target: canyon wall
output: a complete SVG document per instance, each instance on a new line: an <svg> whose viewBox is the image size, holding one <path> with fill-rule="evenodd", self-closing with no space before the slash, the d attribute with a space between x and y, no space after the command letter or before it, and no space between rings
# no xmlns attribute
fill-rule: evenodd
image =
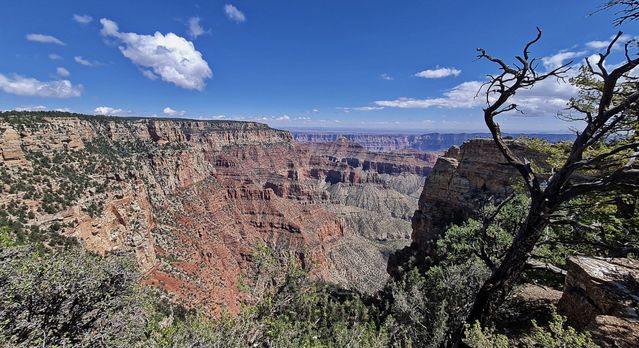
<svg viewBox="0 0 639 348"><path fill-rule="evenodd" d="M436 258L435 246L437 241L449 225L461 223L467 219L490 197L498 201L512 193L512 186L521 180L518 172L513 168L504 164L506 161L491 139L473 139L465 142L459 147L453 146L442 156L437 161L425 183L419 199L418 208L412 219L412 242L410 246L398 251L391 256L388 269L393 274L400 268L410 267L416 260L418 265L425 265L425 258ZM512 140L508 142L515 153L544 168L549 167L543 156L531 150L520 141Z"/></svg>
<svg viewBox="0 0 639 348"><path fill-rule="evenodd" d="M490 133L437 133L415 134L389 134L334 132L320 132L294 131L292 133L296 141L303 143L310 142L333 142L342 138L361 145L368 150L379 152L395 151L409 149L423 151L443 151L453 146L458 146L468 140L479 138L491 138ZM552 143L574 139L574 135L570 134L507 134L513 138L520 137L528 137L545 139Z"/></svg>
<svg viewBox="0 0 639 348"><path fill-rule="evenodd" d="M136 119L41 113L2 113L0 117L0 210L11 212L1 220L32 235L76 237L86 249L102 254L119 252L134 255L143 272L143 281L165 290L178 301L190 306L203 306L215 313L225 310L238 312L241 303L251 299L241 288L257 267L252 255L256 245L263 242L272 249L288 251L309 267L312 275L344 286L371 292L383 285L386 275L383 271L391 251L409 244L412 216L425 178L435 161L436 155L415 152L373 153L359 145L344 141L320 144L297 144L289 133L251 122Z"/></svg>

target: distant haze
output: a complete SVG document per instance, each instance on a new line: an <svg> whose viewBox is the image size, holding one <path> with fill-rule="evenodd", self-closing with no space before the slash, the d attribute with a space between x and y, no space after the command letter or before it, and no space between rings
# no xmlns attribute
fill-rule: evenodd
<svg viewBox="0 0 639 348"><path fill-rule="evenodd" d="M313 131L292 131L295 140L302 143L309 142L331 142L344 138L350 141L358 144L371 151L379 151L381 152L403 150L436 151L443 151L455 145L460 145L466 140L478 138L491 138L491 133L429 133L423 134L391 132L384 133L376 132L347 132ZM514 133L505 135L510 136L515 138L520 137L542 138L552 143L574 139L574 135L570 134L554 134L540 133L534 134Z"/></svg>

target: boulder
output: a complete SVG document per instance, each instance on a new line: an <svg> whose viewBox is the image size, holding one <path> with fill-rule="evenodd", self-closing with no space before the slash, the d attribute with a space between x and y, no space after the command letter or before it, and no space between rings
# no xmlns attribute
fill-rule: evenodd
<svg viewBox="0 0 639 348"><path fill-rule="evenodd" d="M567 259L567 272L564 291L558 305L559 311L568 318L569 324L579 329L584 329L592 332L594 339L601 345L605 347L639 347L639 261L625 258L606 258L575 256Z"/></svg>

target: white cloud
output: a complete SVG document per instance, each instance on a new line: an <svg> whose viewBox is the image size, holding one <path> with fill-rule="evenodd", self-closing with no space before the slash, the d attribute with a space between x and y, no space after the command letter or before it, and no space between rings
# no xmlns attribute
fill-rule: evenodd
<svg viewBox="0 0 639 348"><path fill-rule="evenodd" d="M362 106L360 107L338 107L337 109L341 110L347 113L351 112L352 111L373 111L380 110L384 109L384 106Z"/></svg>
<svg viewBox="0 0 639 348"><path fill-rule="evenodd" d="M99 106L94 109L94 112L99 115L122 115L128 113L124 110L119 108L115 108L107 106Z"/></svg>
<svg viewBox="0 0 639 348"><path fill-rule="evenodd" d="M95 66L97 62L92 62L83 58L82 56L75 56L73 60L79 64L86 66Z"/></svg>
<svg viewBox="0 0 639 348"><path fill-rule="evenodd" d="M246 19L245 15L238 9L234 6L230 4L226 4L224 8L226 14L229 19L238 23L244 22Z"/></svg>
<svg viewBox="0 0 639 348"><path fill-rule="evenodd" d="M615 36L611 36L609 40L600 40L592 41L585 43L586 47L590 49L599 50L607 48L614 37ZM637 40L639 37L634 37L623 34L617 41L613 47L613 49L618 49L622 48L625 43L632 40Z"/></svg>
<svg viewBox="0 0 639 348"><path fill-rule="evenodd" d="M542 62L547 70L551 70L559 67L565 64L566 61L582 56L587 53L583 51L578 52L568 51L563 50L558 53L551 56L545 57L542 58Z"/></svg>
<svg viewBox="0 0 639 348"><path fill-rule="evenodd" d="M38 105L36 106L24 106L16 107L15 110L18 111L41 111L50 110L62 112L71 112L71 109L67 108L60 108L52 109L46 106L42 105Z"/></svg>
<svg viewBox="0 0 639 348"><path fill-rule="evenodd" d="M164 81L172 83L179 87L187 89L203 90L205 86L205 80L212 77L212 72L207 63L202 57L201 53L195 49L193 43L173 33L163 34L157 32L153 35L142 35L135 33L120 32L116 23L103 17L100 21L102 26L101 34L106 37L112 37L118 39L123 45L119 47L122 54L138 66L149 69Z"/></svg>
<svg viewBox="0 0 639 348"><path fill-rule="evenodd" d="M153 73L152 71L144 69L141 69L143 75L149 79L153 81L158 79L158 76Z"/></svg>
<svg viewBox="0 0 639 348"><path fill-rule="evenodd" d="M586 47L587 47L591 49L602 49L607 47L610 43L609 41L591 41L586 43Z"/></svg>
<svg viewBox="0 0 639 348"><path fill-rule="evenodd" d="M386 73L384 73L380 75L381 78L385 80L394 80L394 78L388 74Z"/></svg>
<svg viewBox="0 0 639 348"><path fill-rule="evenodd" d="M481 105L479 98L474 98L482 83L478 81L469 81L460 84L453 88L443 93L443 97L422 99L416 99L403 97L393 100L383 100L374 102L376 105L384 107L409 108L424 108L435 107L458 108L469 108Z"/></svg>
<svg viewBox="0 0 639 348"><path fill-rule="evenodd" d="M203 28L200 23L201 18L197 17L191 17L188 21L188 32L189 36L193 39L197 39L200 36L208 32L208 31Z"/></svg>
<svg viewBox="0 0 639 348"><path fill-rule="evenodd" d="M82 15L74 14L73 16L73 20L81 24L87 24L91 22L92 22L93 18L91 16L87 15Z"/></svg>
<svg viewBox="0 0 639 348"><path fill-rule="evenodd" d="M61 60L62 58L61 56L57 54L52 53L48 55L48 58L51 60Z"/></svg>
<svg viewBox="0 0 639 348"><path fill-rule="evenodd" d="M276 121L289 121L290 119L291 118L287 115L285 115L275 118Z"/></svg>
<svg viewBox="0 0 639 348"><path fill-rule="evenodd" d="M415 74L414 76L423 78L432 79L442 78L452 76L458 76L461 74L461 70L454 68L437 68L435 69L431 69L422 71Z"/></svg>
<svg viewBox="0 0 639 348"><path fill-rule="evenodd" d="M66 44L57 38L53 36L50 35L38 34L31 33L26 36L26 39L30 41L38 42L43 43L51 43L60 45L64 46Z"/></svg>
<svg viewBox="0 0 639 348"><path fill-rule="evenodd" d="M517 104L519 108L525 115L534 116L542 116L555 115L561 110L566 108L570 98L576 96L578 89L566 81L554 79L547 79L538 83L531 89L519 91L517 95L511 98L510 102ZM443 93L442 97L418 99L404 97L392 100L374 101L376 105L387 107L404 108L427 108L436 107L453 109L458 108L476 108L485 105L485 91L478 93L482 87L483 81L466 81ZM516 115L516 110L511 113Z"/></svg>
<svg viewBox="0 0 639 348"><path fill-rule="evenodd" d="M186 114L186 111L178 111L173 109L169 107L165 107L163 110L163 113L169 116L182 116Z"/></svg>
<svg viewBox="0 0 639 348"><path fill-rule="evenodd" d="M56 73L60 76L62 77L66 77L70 76L70 72L66 69L63 67L59 67L56 69Z"/></svg>
<svg viewBox="0 0 639 348"><path fill-rule="evenodd" d="M38 105L36 106L25 106L15 107L15 110L18 111L39 111L48 110L49 108L43 105Z"/></svg>
<svg viewBox="0 0 639 348"><path fill-rule="evenodd" d="M11 78L0 73L0 89L7 93L24 96L50 97L57 98L64 98L77 97L81 95L82 87L81 85L74 86L70 81L66 80L44 81L40 81L34 78L29 78L18 75L15 75Z"/></svg>

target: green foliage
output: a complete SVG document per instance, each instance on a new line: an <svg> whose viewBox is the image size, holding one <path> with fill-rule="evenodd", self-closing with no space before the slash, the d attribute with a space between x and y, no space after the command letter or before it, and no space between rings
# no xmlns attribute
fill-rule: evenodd
<svg viewBox="0 0 639 348"><path fill-rule="evenodd" d="M526 195L518 194L504 204L499 208L490 201L479 209L477 218L471 218L460 225L454 225L447 229L443 237L437 243L437 251L439 255L444 255L446 264L461 264L471 256L481 258L481 251L485 252L483 257L490 259L493 264L498 265L507 249L510 245L519 225L523 220L529 204L529 200Z"/></svg>
<svg viewBox="0 0 639 348"><path fill-rule="evenodd" d="M540 327L533 320L533 332L525 337L521 341L523 347L530 348L561 348L565 347L580 348L597 348L598 346L593 342L588 333L579 333L573 328L566 325L565 318L557 313L553 307L552 319L547 328Z"/></svg>
<svg viewBox="0 0 639 348"><path fill-rule="evenodd" d="M136 274L130 262L120 257L102 258L77 249L56 253L41 253L30 246L1 248L0 253L0 291L3 295L0 299L0 345L9 346L126 346L125 342L136 339L143 316L135 305L138 301L135 284Z"/></svg>
<svg viewBox="0 0 639 348"><path fill-rule="evenodd" d="M482 328L478 321L471 325L466 324L464 335L465 336L464 343L473 348L508 348L509 346L508 338L505 335L497 334L493 328Z"/></svg>
<svg viewBox="0 0 639 348"><path fill-rule="evenodd" d="M16 246L18 244L16 240L12 235L8 227L6 226L0 226L0 249L8 248Z"/></svg>
<svg viewBox="0 0 639 348"><path fill-rule="evenodd" d="M552 311L552 320L548 323L547 327L542 327L537 324L535 320L532 320L532 331L519 340L521 348L563 348L567 347L576 348L597 348L598 346L592 340L588 333L582 333L578 332L573 328L567 325L565 317L559 315L553 306ZM508 338L504 335L495 332L494 328L482 328L477 321L474 324L465 326L465 337L464 342L473 348L502 348L509 347Z"/></svg>
<svg viewBox="0 0 639 348"><path fill-rule="evenodd" d="M470 300L488 275L486 267L475 258L468 258L465 263L455 264L443 264L431 267L425 275L414 269L402 275L401 279L390 281L384 290L384 313L387 317L388 329L392 342L398 342L419 347L438 347L450 342L453 333L457 331L461 326L470 309Z"/></svg>

